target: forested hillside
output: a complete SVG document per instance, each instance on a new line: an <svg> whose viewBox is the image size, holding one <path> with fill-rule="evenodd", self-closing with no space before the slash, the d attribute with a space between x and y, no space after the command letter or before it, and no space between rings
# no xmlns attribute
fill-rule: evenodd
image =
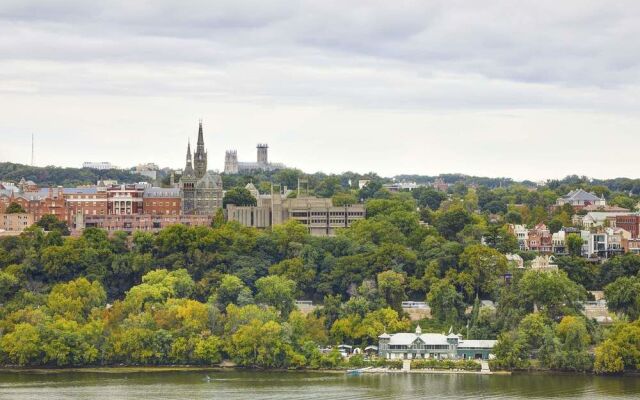
<svg viewBox="0 0 640 400"><path fill-rule="evenodd" d="M81 185L95 185L98 180L107 179L117 180L119 182L140 182L147 181L150 179L140 175L132 174L128 171L124 170L102 170L79 168L65 168L52 166L42 167L34 167L26 165L6 162L0 162L0 181L19 182L22 178L33 181L41 187L54 186L60 186L71 187Z"/></svg>
<svg viewBox="0 0 640 400"><path fill-rule="evenodd" d="M604 289L612 308L631 322L640 315L639 256L622 255L597 266L577 257L559 257L560 272L543 273L517 269L506 261L504 253L517 252L517 240L507 232L504 222L490 223L490 207L510 219L533 223L565 217L566 208L548 216L543 206L554 201L553 191L531 192L525 189L473 190L447 197L429 189L392 195L382 189L368 196L366 190L352 196L367 197L368 217L331 238L309 237L306 228L293 221L265 232L219 221L214 228L174 226L155 234L137 232L130 238L124 233L108 236L103 230L87 229L80 238L63 237L55 230L46 234L34 227L18 237L0 239L0 356L6 365L214 364L228 358L242 366L277 367L333 367L341 363L338 353L320 354L319 346L343 343L358 345L377 344L377 335L414 329L400 305L404 299L429 301L433 318L420 321L423 331L447 332L450 328L470 338L485 339L498 338L496 368L525 368L530 366L608 372L636 369L640 358L633 337L640 335L640 323L620 322L606 329L581 315L581 302L590 298L586 289ZM323 306L307 316L295 310L295 299L308 299ZM496 309L480 307L479 299L495 301ZM511 206L517 202L525 204L516 209ZM521 253L526 260L534 255Z"/></svg>

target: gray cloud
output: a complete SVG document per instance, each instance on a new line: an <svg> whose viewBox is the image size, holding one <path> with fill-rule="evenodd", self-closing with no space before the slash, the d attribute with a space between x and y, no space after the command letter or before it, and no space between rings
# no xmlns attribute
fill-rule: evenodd
<svg viewBox="0 0 640 400"><path fill-rule="evenodd" d="M164 122L177 118L192 119L210 112L207 108L227 104L239 115L256 107L286 109L287 117L261 125L269 132L310 129L301 123L294 126L289 122L306 107L353 112L355 121L371 112L382 113L398 123L398 130L415 131L409 124L415 114L463 113L469 122L443 130L469 129L468 140L475 142L478 134L489 135L470 128L477 112L503 113L501 118L491 118L503 142L515 148L517 144L504 139L514 115L528 120L539 111L566 113L563 120L575 128L576 113L598 113L610 118L634 119L639 107L640 49L638 20L640 5L637 1L548 1L526 2L500 1L301 1L283 0L261 1L232 0L206 1L59 1L5 0L0 3L0 100L17 105L30 97L42 118L57 121L60 114L52 115L46 99L56 99L106 122L117 112L124 112L113 104L131 102L151 119L153 112L140 105L144 99L160 99L173 105L174 115L165 116ZM22 129L15 112L0 119L0 135L4 136ZM336 130L336 137L344 136L344 126L332 126L328 120L323 128ZM232 128L231 116L215 115L220 122ZM589 134L600 135L607 125L597 125ZM382 138L371 138L375 145L386 147ZM395 170L387 164L368 169ZM115 131L115 124L110 133L115 137L127 137ZM611 131L605 134L614 137L623 133ZM43 120L40 130L52 125ZM625 125L625 136L634 129ZM368 129L358 121L356 128ZM253 134L241 133L253 141ZM338 170L350 167L326 166ZM540 131L541 138L552 134Z"/></svg>
<svg viewBox="0 0 640 400"><path fill-rule="evenodd" d="M493 1L471 4L466 1L425 2L421 1L353 1L347 7L343 1L252 1L157 1L146 3L124 1L89 3L82 1L5 1L0 6L0 18L5 21L0 49L3 59L43 59L63 61L124 61L170 63L192 62L206 65L278 56L291 63L305 63L318 53L342 62L376 65L381 61L404 63L415 72L427 75L439 71L481 75L488 78L576 86L612 86L638 83L638 58L640 43L634 39L640 32L637 22L640 5L635 1L605 2L567 1L563 2L540 1L526 5L509 1Z"/></svg>

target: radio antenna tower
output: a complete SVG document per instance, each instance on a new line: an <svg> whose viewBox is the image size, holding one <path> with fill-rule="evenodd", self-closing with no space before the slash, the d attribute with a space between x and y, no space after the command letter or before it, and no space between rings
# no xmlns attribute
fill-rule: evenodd
<svg viewBox="0 0 640 400"><path fill-rule="evenodd" d="M32 132L32 138L31 155L31 166L34 166L34 135Z"/></svg>

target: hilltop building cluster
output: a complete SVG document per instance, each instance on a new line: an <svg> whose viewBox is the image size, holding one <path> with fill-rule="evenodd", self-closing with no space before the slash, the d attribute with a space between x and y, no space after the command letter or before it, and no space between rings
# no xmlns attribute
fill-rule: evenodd
<svg viewBox="0 0 640 400"><path fill-rule="evenodd" d="M238 155L237 150L230 150L226 151L225 155L224 170L225 174L235 174L244 173L252 171L271 171L286 168L285 164L279 163L271 163L268 159L268 144L261 143L257 145L257 155L256 162L244 162L238 161Z"/></svg>
<svg viewBox="0 0 640 400"><path fill-rule="evenodd" d="M444 181L443 177L436 177L433 182L423 183L418 183L414 181L395 181L391 183L386 183L382 185L383 188L391 192L410 191L422 187L428 187L444 193L448 192L450 185ZM371 180L366 179L362 179L358 181L358 188L361 189L365 187ZM465 186L475 189L478 185L472 183Z"/></svg>
<svg viewBox="0 0 640 400"><path fill-rule="evenodd" d="M20 231L39 220L46 215L52 215L61 221L66 222L72 232L78 232L88 227L96 227L111 231L156 231L173 224L183 224L191 226L210 226L214 214L222 207L223 190L221 177L207 170L207 151L205 150L202 124L200 122L196 148L192 158L190 144L187 145L186 165L178 183L173 183L170 188L157 187L145 182L129 184L119 184L113 181L99 181L96 185L77 187L57 187L39 188L34 182L22 180L16 185L8 183L0 184L0 213L4 231ZM6 214L6 208L12 203L16 203L24 209L25 213ZM139 170L151 170L156 166L142 165Z"/></svg>
<svg viewBox="0 0 640 400"><path fill-rule="evenodd" d="M579 189L559 198L556 202L556 207L561 207L567 204L571 205L576 212L572 219L573 227L564 227L553 234L548 227L542 223L531 228L518 224L509 224L509 231L517 238L520 250L525 251L532 251L544 254L567 255L568 251L566 240L571 233L577 235L582 239L581 256L591 259L606 259L619 254L629 253L640 254L640 213L619 207L607 205L605 199Z"/></svg>
<svg viewBox="0 0 640 400"><path fill-rule="evenodd" d="M208 170L208 152L205 146L202 122L200 120L194 153L188 141L185 166L176 181L175 173L171 173L169 187L161 187L145 182L123 184L115 181L102 180L93 185L77 187L53 187L41 188L34 182L22 179L19 183L0 183L0 231L18 233L47 215L52 215L67 224L73 233L77 233L88 227L96 227L112 232L157 231L170 225L206 226L210 225L216 212L223 207L224 190L221 176ZM354 221L366 218L364 205L334 207L331 199L313 197L300 191L297 198L287 198L290 190L275 185L270 194L260 194L252 183L246 187L256 199L257 206L237 206L230 203L227 207L227 219L249 227L266 228L294 219L307 226L311 234L319 236L333 235L338 228L350 227ZM237 161L237 153L228 152L224 172L231 173L284 168L283 164L268 162L268 146L261 143L258 147L257 163L241 163ZM140 164L133 171L155 180L158 166L154 164ZM106 162L84 164L85 168L112 169L113 165ZM5 213L11 203L15 203L24 209L25 213Z"/></svg>
<svg viewBox="0 0 640 400"><path fill-rule="evenodd" d="M640 238L623 228L614 226L601 226L591 229L564 227L558 232L552 233L545 224L539 224L530 229L523 225L509 225L510 232L518 238L519 247L521 251L531 251L546 254L565 255L569 254L566 241L568 236L572 234L578 235L582 239L581 256L590 259L606 259L620 254L629 253L640 254ZM628 218L633 218L637 227L640 216L631 214Z"/></svg>
<svg viewBox="0 0 640 400"><path fill-rule="evenodd" d="M213 215L191 214L184 214L182 209L183 197L179 189L154 187L146 183L126 184L106 184L101 181L92 186L43 188L32 191L14 191L0 186L0 215L13 219L25 217L28 224L6 226L2 228L6 231L20 231L39 220L46 215L52 215L66 223L72 231L80 231L87 227L97 227L112 231L120 230L130 232L137 230L155 231L179 222L188 225L208 225ZM12 202L20 205L26 212L21 214L5 214L6 209Z"/></svg>
<svg viewBox="0 0 640 400"><path fill-rule="evenodd" d="M297 198L286 198L287 189L281 190L279 186L272 186L271 194L260 194L254 184L250 183L245 186L256 200L256 206L237 206L230 203L227 207L227 220L236 221L247 227L266 228L283 223L291 219L296 220L309 228L311 234L317 236L330 236L335 234L337 229L350 227L354 221L365 219L365 206L361 204L347 205L338 207L334 206L330 198L319 198L310 196L303 190L299 182Z"/></svg>

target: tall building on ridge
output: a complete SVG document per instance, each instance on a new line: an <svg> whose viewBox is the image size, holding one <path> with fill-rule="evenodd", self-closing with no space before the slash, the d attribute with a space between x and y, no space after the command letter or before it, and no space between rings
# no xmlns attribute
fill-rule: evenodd
<svg viewBox="0 0 640 400"><path fill-rule="evenodd" d="M258 144L257 147L257 163L260 165L264 165L264 166L268 165L268 145L266 144Z"/></svg>
<svg viewBox="0 0 640 400"><path fill-rule="evenodd" d="M220 176L207 171L207 152L204 146L202 120L199 125L197 145L193 160L189 143L187 148L186 163L179 185L182 201L182 214L187 215L213 215L217 209L222 207L222 180Z"/></svg>
<svg viewBox="0 0 640 400"><path fill-rule="evenodd" d="M237 174L242 172L257 171L261 170L266 171L271 171L286 168L285 164L279 163L270 163L268 160L268 145L260 143L256 145L257 153L257 157L256 162L239 162L237 152L236 150L230 150L226 151L225 156L224 172L227 174Z"/></svg>
<svg viewBox="0 0 640 400"><path fill-rule="evenodd" d="M203 178L207 171L207 153L204 147L203 132L202 121L199 121L199 127L196 151L195 151L194 155L194 164L193 166L195 174L196 179L200 179Z"/></svg>
<svg viewBox="0 0 640 400"><path fill-rule="evenodd" d="M182 203L182 210L183 214L187 214L194 210L196 206L196 198L195 187L197 180L193 168L191 150L189 141L186 156L186 164L180 179L179 185L181 193Z"/></svg>
<svg viewBox="0 0 640 400"><path fill-rule="evenodd" d="M239 172L238 169L238 162L237 151L235 150L228 150L225 154L225 159L224 172L228 174L236 174Z"/></svg>

